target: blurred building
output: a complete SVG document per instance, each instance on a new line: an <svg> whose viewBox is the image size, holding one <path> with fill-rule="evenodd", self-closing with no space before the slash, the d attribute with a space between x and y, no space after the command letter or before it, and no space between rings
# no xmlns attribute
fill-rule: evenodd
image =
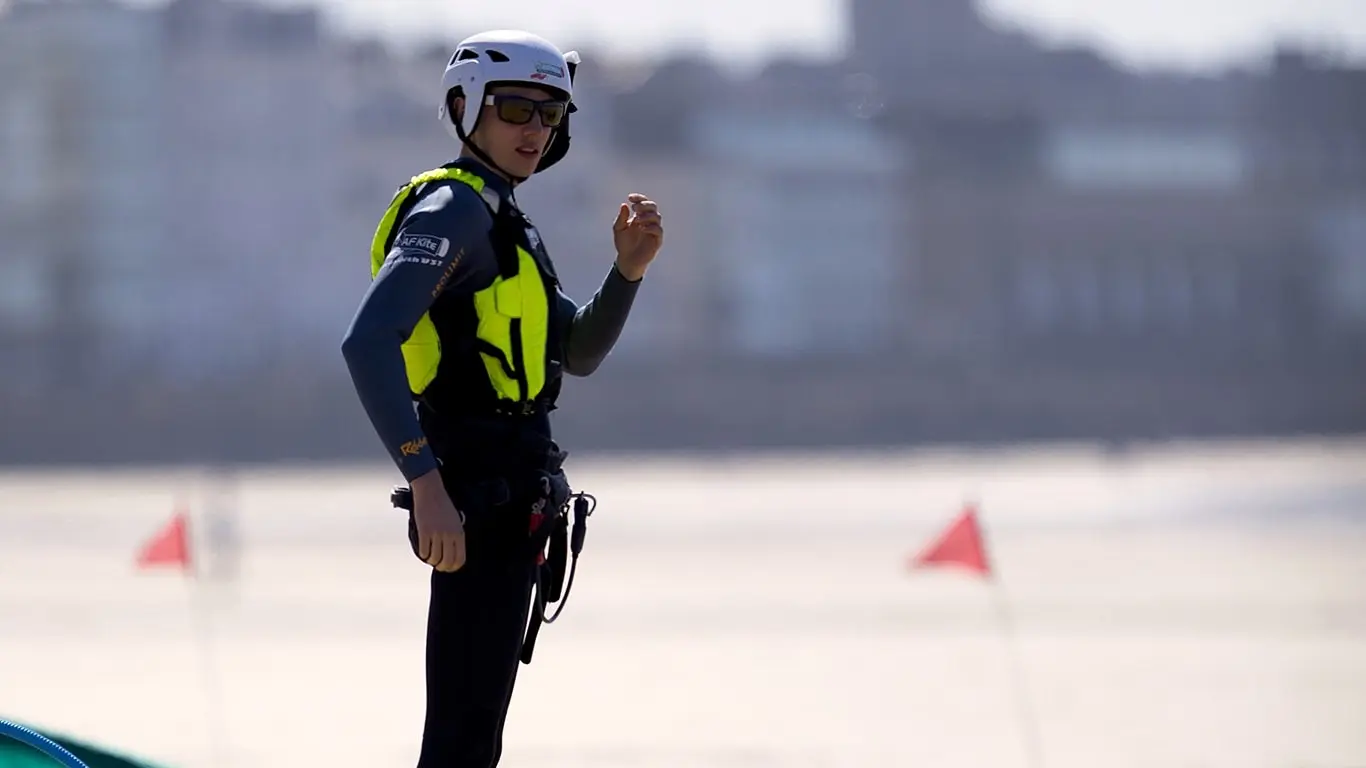
<svg viewBox="0 0 1366 768"><path fill-rule="evenodd" d="M162 173L165 131L158 118L166 69L156 15L102 0L67 0L43 3L20 0L0 18L0 136L0 263L0 344L27 364L5 365L7 383L62 388L134 372L148 345L140 343L174 322L155 287L165 245L162 205L166 199ZM110 354L110 339L133 340L116 354Z"/></svg>
<svg viewBox="0 0 1366 768"><path fill-rule="evenodd" d="M780 57L743 80L698 56L615 64L584 50L571 154L517 195L548 243L567 294L588 301L612 262L611 219L628 192L647 192L664 206L668 240L605 374L580 390L566 424L596 444L734 444L748 440L849 442L1366 428L1366 89L1366 72L1307 52L1280 51L1265 68L1206 76L1128 71L1085 47L1050 48L984 14L972 0L847 0L850 55L835 63ZM137 11L110 0L18 0L0 11L0 352L7 428L25 452L48 439L63 456L72 443L36 415L78 399L92 404L76 421L125 440L129 425L182 424L184 445L261 456L292 444L343 452L375 448L356 406L337 345L369 281L369 239L397 186L461 151L436 121L440 74L457 36L396 52L377 41L334 35L318 10L237 0L179 0ZM140 403L122 423L111 404ZM158 427L146 453L163 450Z"/></svg>
<svg viewBox="0 0 1366 768"><path fill-rule="evenodd" d="M718 351L743 357L869 357L893 351L895 316L904 308L898 300L901 264L910 254L901 236L900 181L905 161L900 147L862 121L843 114L812 115L802 110L765 109L761 112L721 108L701 112L689 126L698 182L705 188L708 207L699 213L709 223L699 257L709 264L713 290L723 299L719 311L727 332L715 336Z"/></svg>
<svg viewBox="0 0 1366 768"><path fill-rule="evenodd" d="M1366 235L1366 70L1354 69L1301 52L1282 50L1273 58L1270 74L1258 83L1246 107L1247 134L1258 155L1253 182L1260 193L1304 214L1304 230L1310 246L1303 255L1307 268L1314 271L1304 310L1313 317L1313 327L1299 343L1328 355L1346 355L1359 361L1366 353Z"/></svg>
<svg viewBox="0 0 1366 768"><path fill-rule="evenodd" d="M1336 281L1324 254L1325 245L1352 239L1345 212L1329 215L1322 238L1315 236L1316 194L1341 202L1340 190L1351 186L1361 149L1360 84L1344 72L1315 74L1282 61L1269 78L1196 78L1123 72L1088 51L1048 50L984 18L967 0L897 3L886 0L852 0L853 64L879 76L887 106L880 123L906 143L916 158L903 211L918 252L905 254L917 276L904 320L909 349L923 358L970 367L1049 365L1092 371L1108 367L1152 371L1304 362L1307 338L1323 336L1321 287Z"/></svg>
<svg viewBox="0 0 1366 768"><path fill-rule="evenodd" d="M227 0L174 0L162 13L169 66L160 112L172 168L167 183L175 203L166 221L177 252L165 256L192 323L175 342L176 367L185 375L217 377L244 365L315 365L336 356L331 354L355 295L338 276L356 273L355 264L365 265L365 247L340 226L351 165L345 104L348 85L339 66L340 46L326 33L317 9L275 9Z"/></svg>
<svg viewBox="0 0 1366 768"><path fill-rule="evenodd" d="M667 203L680 202L682 209L667 216L687 228L679 242L670 227L668 254L659 269L670 276L669 284L652 284L651 292L667 293L680 309L672 326L676 345L700 359L784 359L879 356L894 350L902 273L907 251L902 234L902 181L908 161L905 149L876 127L822 95L838 87L838 76L799 62L774 64L755 83L732 83L708 64L683 58L665 65L618 102L616 147L630 175L646 171L652 183L666 179Z"/></svg>

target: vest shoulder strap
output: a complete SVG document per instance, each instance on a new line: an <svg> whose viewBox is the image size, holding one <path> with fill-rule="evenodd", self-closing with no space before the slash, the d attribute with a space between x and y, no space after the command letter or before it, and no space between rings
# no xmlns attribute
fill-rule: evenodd
<svg viewBox="0 0 1366 768"><path fill-rule="evenodd" d="M491 239L497 261L500 276L505 279L511 279L517 276L520 270L520 260L519 248L527 248L524 218L511 211L494 215Z"/></svg>
<svg viewBox="0 0 1366 768"><path fill-rule="evenodd" d="M399 226L418 199L417 191L426 184L439 181L454 180L467 184L476 191L495 219L503 204L496 192L486 189L483 179L475 174L460 168L442 166L414 176L396 191L376 230L371 249L371 278L377 274L384 261Z"/></svg>

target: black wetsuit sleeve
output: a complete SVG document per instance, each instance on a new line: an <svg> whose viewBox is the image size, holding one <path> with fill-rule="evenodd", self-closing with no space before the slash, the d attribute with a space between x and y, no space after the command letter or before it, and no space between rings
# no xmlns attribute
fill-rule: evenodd
<svg viewBox="0 0 1366 768"><path fill-rule="evenodd" d="M641 281L629 281L616 269L614 265L593 297L581 307L563 293L559 292L557 318L560 324L565 373L576 376L587 376L593 373L614 347L625 325Z"/></svg>
<svg viewBox="0 0 1366 768"><path fill-rule="evenodd" d="M345 334L341 349L358 397L376 433L404 477L410 481L439 466L420 426L409 387L402 347L418 321L440 294L475 290L471 286L490 279L485 273L496 270L487 236L492 220L477 193L460 183L437 187L415 204L397 230L383 266L367 290Z"/></svg>

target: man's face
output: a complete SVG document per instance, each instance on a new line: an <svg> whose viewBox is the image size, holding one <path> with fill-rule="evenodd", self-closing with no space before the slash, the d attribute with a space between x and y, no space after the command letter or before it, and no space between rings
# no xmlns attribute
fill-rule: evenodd
<svg viewBox="0 0 1366 768"><path fill-rule="evenodd" d="M568 104L545 91L534 87L500 86L489 90L496 103L485 104L473 137L480 148L491 157L500 168L515 176L526 178L533 174L547 145L553 129L564 116Z"/></svg>

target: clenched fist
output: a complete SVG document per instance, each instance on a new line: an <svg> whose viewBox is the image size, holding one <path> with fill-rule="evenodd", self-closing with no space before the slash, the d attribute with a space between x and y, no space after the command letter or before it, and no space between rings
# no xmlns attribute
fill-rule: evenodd
<svg viewBox="0 0 1366 768"><path fill-rule="evenodd" d="M613 237L617 255L616 260L617 269L627 280L636 281L643 277L650 263L654 260L663 244L664 236L661 217L656 203L642 194L632 193L620 207L613 228Z"/></svg>

